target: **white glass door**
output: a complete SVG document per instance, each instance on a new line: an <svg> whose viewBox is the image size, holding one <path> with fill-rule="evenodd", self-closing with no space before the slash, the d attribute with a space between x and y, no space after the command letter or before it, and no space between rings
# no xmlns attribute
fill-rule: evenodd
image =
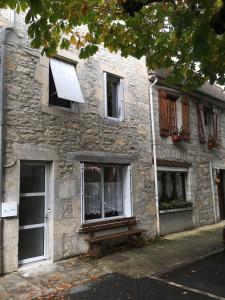
<svg viewBox="0 0 225 300"><path fill-rule="evenodd" d="M25 164L21 164L20 187L19 219L19 244L18 255L19 263L21 264L39 260L46 258L47 244L47 216L46 185L46 165Z"/></svg>

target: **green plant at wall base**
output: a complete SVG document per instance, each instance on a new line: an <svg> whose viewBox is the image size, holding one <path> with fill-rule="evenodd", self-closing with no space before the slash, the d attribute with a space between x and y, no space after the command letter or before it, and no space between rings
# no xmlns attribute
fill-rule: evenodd
<svg viewBox="0 0 225 300"><path fill-rule="evenodd" d="M173 209L186 208L193 207L193 203L188 201L180 200L173 200L169 202L160 202L159 205L160 210L168 210Z"/></svg>
<svg viewBox="0 0 225 300"><path fill-rule="evenodd" d="M87 58L96 53L100 44L113 52L119 51L124 58L130 55L136 58L146 57L147 67L152 70L163 68L169 70L168 83L178 83L185 82L187 87L193 89L198 87L208 80L212 83L225 84L225 51L224 47L225 41L225 0L116 0L0 0L0 8L9 7L18 11L25 11L25 21L28 26L28 33L33 47L38 48L42 47L44 53L48 56L54 55L58 47L68 49L71 45L80 50L80 58ZM77 28L84 24L88 30L82 33Z"/></svg>

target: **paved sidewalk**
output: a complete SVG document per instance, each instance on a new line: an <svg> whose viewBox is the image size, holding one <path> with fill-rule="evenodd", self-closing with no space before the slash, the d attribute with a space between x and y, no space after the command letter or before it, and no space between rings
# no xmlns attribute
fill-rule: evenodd
<svg viewBox="0 0 225 300"><path fill-rule="evenodd" d="M64 292L75 286L79 286L89 281L95 281L100 276L109 273L117 272L129 276L136 278L141 277L145 277L155 274L162 273L181 265L186 264L212 253L221 250L223 246L222 241L222 229L225 224L225 221L221 223L209 226L205 226L191 231L170 235L162 239L151 242L143 248L139 248L123 251L108 255L100 259L94 259L78 257L66 260L34 269L21 272L17 272L4 276L0 278L0 300L11 300L41 299L60 299Z"/></svg>

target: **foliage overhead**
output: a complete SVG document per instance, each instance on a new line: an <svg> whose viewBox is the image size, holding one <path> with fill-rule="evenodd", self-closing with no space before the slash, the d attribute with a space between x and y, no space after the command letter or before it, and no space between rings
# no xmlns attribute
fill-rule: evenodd
<svg viewBox="0 0 225 300"><path fill-rule="evenodd" d="M31 45L36 48L43 47L43 53L49 56L54 55L58 46L67 49L72 45L80 50L80 58L87 58L97 52L98 45L102 44L111 51L121 51L121 55L125 57L129 55L138 58L146 55L148 68L152 70L164 68L171 70L168 80L172 82L186 82L188 87L195 88L207 80L211 83L225 84L225 0L120 0L0 0L0 7L9 7L18 11L26 11L25 21L28 26L28 33L31 39ZM82 33L76 28L85 24L89 30Z"/></svg>

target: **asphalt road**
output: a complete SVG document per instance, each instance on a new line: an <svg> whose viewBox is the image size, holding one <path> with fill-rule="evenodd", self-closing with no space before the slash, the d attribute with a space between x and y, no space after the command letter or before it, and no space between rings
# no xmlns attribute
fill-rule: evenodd
<svg viewBox="0 0 225 300"><path fill-rule="evenodd" d="M64 299L69 300L143 300L196 300L222 299L219 297L225 297L225 251L202 260L177 269L176 270L162 276L162 278L148 278L146 277L137 279L128 277L118 273L109 274L102 277L97 281L88 284L81 287L72 289L70 292Z"/></svg>
<svg viewBox="0 0 225 300"><path fill-rule="evenodd" d="M220 253L219 253L194 263L188 265L178 269L164 276L163 277L167 280L174 282L196 289L206 292L214 294L225 298L225 251Z"/></svg>

